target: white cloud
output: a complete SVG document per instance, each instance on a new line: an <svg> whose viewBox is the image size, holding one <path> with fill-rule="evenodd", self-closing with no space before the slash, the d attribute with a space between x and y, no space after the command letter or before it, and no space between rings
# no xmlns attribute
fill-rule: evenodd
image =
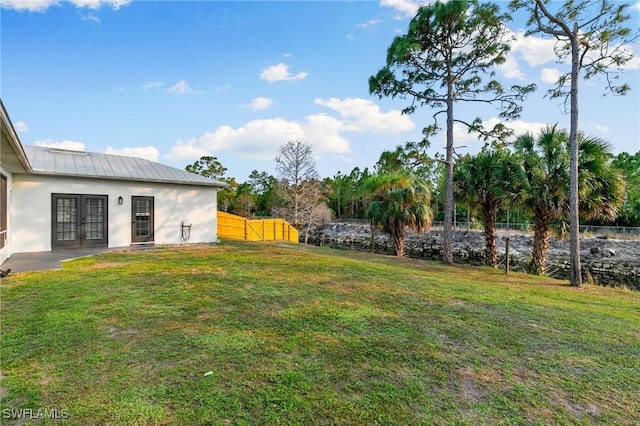
<svg viewBox="0 0 640 426"><path fill-rule="evenodd" d="M35 142L35 146L63 149L78 151L85 151L85 144L81 142L67 140L59 141L53 141L48 139L46 140L40 140Z"/></svg>
<svg viewBox="0 0 640 426"><path fill-rule="evenodd" d="M554 48L556 42L555 38L547 38L532 36L526 36L524 30L521 29L514 33L515 39L511 44L511 52L516 53L531 66L536 66L551 62L555 62L557 58Z"/></svg>
<svg viewBox="0 0 640 426"><path fill-rule="evenodd" d="M379 19L372 19L364 23L362 23L357 25L358 28L364 28L375 25L380 24L382 21Z"/></svg>
<svg viewBox="0 0 640 426"><path fill-rule="evenodd" d="M314 156L319 157L326 154L335 153L339 154L350 152L349 140L339 133L345 130L345 124L335 117L324 114L314 114L306 117L305 122L300 123L279 118L254 120L240 127L220 126L215 131L206 133L201 137L178 141L168 157L174 159L191 159L221 151L229 151L241 158L269 160L274 159L281 145L288 140L302 140L311 144Z"/></svg>
<svg viewBox="0 0 640 426"><path fill-rule="evenodd" d="M555 39L532 36L525 36L525 31L521 29L515 32L509 31L507 36L513 36L514 40L510 42L511 49L504 63L498 67L502 70L504 77L512 79L524 80L528 79L526 74L521 68L520 61L525 61L528 65L533 67L547 63L556 61L557 57L554 51Z"/></svg>
<svg viewBox="0 0 640 426"><path fill-rule="evenodd" d="M263 70L260 75L260 80L265 80L270 82L283 81L299 81L304 79L308 76L308 72L300 72L294 75L289 72L289 66L283 63L279 63L279 64L271 66Z"/></svg>
<svg viewBox="0 0 640 426"><path fill-rule="evenodd" d="M147 82L143 84L141 88L144 90L148 90L154 88L163 86L165 84L162 82L159 81L155 82Z"/></svg>
<svg viewBox="0 0 640 426"><path fill-rule="evenodd" d="M415 16L420 6L424 4L428 4L430 2L417 2L409 0L381 0L380 3L381 6L391 8L398 12L400 16L399 17L407 18L411 18Z"/></svg>
<svg viewBox="0 0 640 426"><path fill-rule="evenodd" d="M521 61L526 62L529 66L534 67L546 64L559 62L554 49L556 42L555 38L549 37L525 36L525 31L520 29L515 32L509 32L516 39L511 44L511 49L504 64L499 67L503 73L504 77L513 79L526 80L527 76L521 68ZM618 47L620 51L633 56L630 60L621 67L624 70L635 70L640 69L640 55L628 46ZM540 73L541 80L545 83L555 83L563 71L556 67L551 68L544 68Z"/></svg>
<svg viewBox="0 0 640 426"><path fill-rule="evenodd" d="M543 68L540 72L540 76L541 80L545 83L554 84L558 81L559 77L562 75L561 71L556 68Z"/></svg>
<svg viewBox="0 0 640 426"><path fill-rule="evenodd" d="M132 0L70 0L73 4L80 8L85 7L91 9L98 9L103 5L107 5L112 7L113 9L118 10L120 7L128 5Z"/></svg>
<svg viewBox="0 0 640 426"><path fill-rule="evenodd" d="M210 155L211 151L197 142L199 141L195 138L191 138L191 139L184 141L182 139L178 140L172 149L170 154L169 154L164 157L176 160L185 159L197 159L203 156Z"/></svg>
<svg viewBox="0 0 640 426"><path fill-rule="evenodd" d="M468 133L467 127L460 123L454 123L454 143L458 150L458 155L463 155L467 153L476 153L483 147L484 141L480 140L477 133ZM507 127L513 130L513 136L510 141L515 137L528 132L532 133L536 135L544 128L548 125L547 123L529 122L521 120L517 120L505 122L496 117L481 122L486 129L491 129L497 124L502 122ZM439 143L443 148L446 144L445 135L443 131L440 135L441 139ZM433 146L439 149L438 143Z"/></svg>
<svg viewBox="0 0 640 426"><path fill-rule="evenodd" d="M221 93L230 90L232 86L229 84L224 84L226 85L221 85L216 87L216 93Z"/></svg>
<svg viewBox="0 0 640 426"><path fill-rule="evenodd" d="M142 147L136 147L114 148L110 146L105 149L105 154L117 155L135 157L141 158L156 162L158 162L159 152L156 148L152 146Z"/></svg>
<svg viewBox="0 0 640 426"><path fill-rule="evenodd" d="M522 71L518 62L514 55L508 54L506 59L504 63L499 66L505 78L515 79L520 80L526 80L526 74Z"/></svg>
<svg viewBox="0 0 640 426"><path fill-rule="evenodd" d="M190 89L189 85L186 81L182 80L180 80L172 87L166 90L169 92L180 94L184 94L189 93L191 89Z"/></svg>
<svg viewBox="0 0 640 426"><path fill-rule="evenodd" d="M317 158L327 154L343 154L351 151L350 144L350 140L343 136L341 132L350 130L348 124L330 115L320 113L307 116L305 125L304 126L305 136L304 140L309 142L312 146L313 154Z"/></svg>
<svg viewBox="0 0 640 426"><path fill-rule="evenodd" d="M626 46L618 47L623 53L632 56L630 60L620 67L624 70L636 70L640 69L640 50L631 48L632 45L624 45ZM640 13L640 7L639 5L639 11ZM640 5L640 2L638 4Z"/></svg>
<svg viewBox="0 0 640 426"><path fill-rule="evenodd" d="M84 21L88 21L93 22L97 24L100 24L100 19L95 14L91 13L87 14L88 15L81 14L81 19Z"/></svg>
<svg viewBox="0 0 640 426"><path fill-rule="evenodd" d="M593 128L599 132L603 134L607 134L611 132L611 130L608 126L604 125L594 124L589 124L590 127Z"/></svg>
<svg viewBox="0 0 640 426"><path fill-rule="evenodd" d="M633 6L632 4L632 9L634 9L638 12L640 12L640 1L636 2Z"/></svg>
<svg viewBox="0 0 640 426"><path fill-rule="evenodd" d="M2 8L11 9L18 11L43 12L52 6L60 5L60 0L2 0L0 3ZM106 5L110 6L116 10L123 6L128 5L132 0L72 0L69 2L79 8L99 9L101 6Z"/></svg>
<svg viewBox="0 0 640 426"><path fill-rule="evenodd" d="M168 89L167 88L167 92L178 94L180 95L192 93L196 93L191 88L188 83L184 80L180 80L172 87Z"/></svg>
<svg viewBox="0 0 640 426"><path fill-rule="evenodd" d="M280 145L288 140L304 139L304 131L302 126L298 123L280 118L255 120L237 128L225 125L218 127L215 131L206 133L198 138L192 138L185 141L179 140L171 151L170 157L179 159L196 158L215 152L226 150L231 151L243 158L249 158L270 159L274 158Z"/></svg>
<svg viewBox="0 0 640 426"><path fill-rule="evenodd" d="M244 106L255 111L265 110L269 108L273 103L272 99L264 97L256 97L248 104Z"/></svg>
<svg viewBox="0 0 640 426"><path fill-rule="evenodd" d="M17 121L19 122L14 123L14 129L18 132L26 132L28 131L28 127L26 122L21 121Z"/></svg>
<svg viewBox="0 0 640 426"><path fill-rule="evenodd" d="M351 151L350 140L343 134L347 132L395 134L413 129L414 125L409 117L401 115L398 109L382 113L376 104L369 100L354 98L339 99L333 98L326 100L316 99L315 104L327 107L339 113L339 117L324 113L317 113L306 116L303 122L287 120L280 117L268 119L253 120L237 128L225 125L205 134L198 138L177 141L168 157L174 159L192 159L224 150L229 151L242 158L267 159L274 159L280 146L288 140L302 140L312 145L314 155L318 157L329 154L343 154Z"/></svg>
<svg viewBox="0 0 640 426"><path fill-rule="evenodd" d="M0 3L2 8L8 9L12 9L18 11L43 12L51 6L60 4L58 0L2 0Z"/></svg>
<svg viewBox="0 0 640 426"><path fill-rule="evenodd" d="M626 63L624 64L622 68L626 70L636 70L640 69L640 53L636 53L633 58Z"/></svg>
<svg viewBox="0 0 640 426"><path fill-rule="evenodd" d="M509 121L507 122L501 120L498 118L494 117L488 120L483 121L484 126L489 129L493 128L497 124L501 122L509 129L513 130L513 136L516 137L525 133L529 132L536 135L543 129L550 125L547 123L531 122L520 120Z"/></svg>
<svg viewBox="0 0 640 426"><path fill-rule="evenodd" d="M402 115L399 110L393 110L385 113L381 112L379 106L370 100L358 98L346 98L342 100L335 98L324 100L317 98L313 103L327 107L339 113L344 120L348 130L360 132L369 131L376 133L390 134L409 130L413 129L414 124L408 115Z"/></svg>

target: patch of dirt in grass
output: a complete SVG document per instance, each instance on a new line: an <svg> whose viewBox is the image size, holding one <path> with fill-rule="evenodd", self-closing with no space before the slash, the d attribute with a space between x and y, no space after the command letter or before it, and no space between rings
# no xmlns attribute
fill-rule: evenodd
<svg viewBox="0 0 640 426"><path fill-rule="evenodd" d="M537 406L526 405L521 408L522 412L521 413L523 417L526 421L525 424L554 424L553 420L554 418L554 412L548 407L544 406L540 404L535 405Z"/></svg>
<svg viewBox="0 0 640 426"><path fill-rule="evenodd" d="M273 329L263 328L255 328L247 332L251 332L251 336L258 340L260 343L260 348L265 351L273 351L277 352L281 351L281 346L286 339L286 338Z"/></svg>
<svg viewBox="0 0 640 426"><path fill-rule="evenodd" d="M185 274L196 275L200 275L215 276L217 272L220 275L225 277L226 273L222 268L218 268L215 270L207 268L200 268L192 267L191 269L187 270L184 271Z"/></svg>
<svg viewBox="0 0 640 426"><path fill-rule="evenodd" d="M557 392L550 392L549 399L550 404L563 409L566 414L576 419L582 419L586 416L592 416L597 417L601 415L601 410L599 406L592 402L586 403L572 402L568 396L556 391Z"/></svg>
<svg viewBox="0 0 640 426"><path fill-rule="evenodd" d="M584 414L594 415L598 415L600 412L600 408L593 404L587 407L581 404L572 402L565 399L561 399L558 401L554 401L554 403L559 403L564 409L568 413L575 418L582 418Z"/></svg>
<svg viewBox="0 0 640 426"><path fill-rule="evenodd" d="M200 321L202 321L215 320L220 318L220 315L216 312L203 312L199 314L198 314L196 318Z"/></svg>
<svg viewBox="0 0 640 426"><path fill-rule="evenodd" d="M106 326L102 326L98 328L106 333L109 337L132 336L136 335L140 332L138 330L131 328L122 329L113 325Z"/></svg>
<svg viewBox="0 0 640 426"><path fill-rule="evenodd" d="M496 369L492 368L484 368L476 373L477 378L484 383L492 384L496 384L504 382L504 378L502 374Z"/></svg>
<svg viewBox="0 0 640 426"><path fill-rule="evenodd" d="M52 377L48 376L44 376L38 380L38 384L41 385L47 385L52 381Z"/></svg>
<svg viewBox="0 0 640 426"><path fill-rule="evenodd" d="M559 334L562 332L561 331L543 324L542 324L527 320L523 321L519 321L518 323L524 328L528 328L544 333Z"/></svg>
<svg viewBox="0 0 640 426"><path fill-rule="evenodd" d="M530 369L518 367L507 373L507 377L503 387L505 389L512 389L514 385L527 385L532 382L538 380L538 375Z"/></svg>
<svg viewBox="0 0 640 426"><path fill-rule="evenodd" d="M342 341L338 338L332 335L326 333L318 332L314 332L310 334L313 336L312 339L317 345L323 348L327 348L330 347L335 349L340 347Z"/></svg>
<svg viewBox="0 0 640 426"><path fill-rule="evenodd" d="M129 264L128 262L116 262L114 261L110 262L104 261L106 262L98 262L92 265L88 266L87 265L84 269L88 271L95 270L118 267L121 266L125 266Z"/></svg>
<svg viewBox="0 0 640 426"><path fill-rule="evenodd" d="M464 367L457 370L457 372L462 388L462 397L468 400L479 401L484 400L485 396L485 392L480 389L476 385L477 382L482 381L483 376L479 375L472 369L468 367Z"/></svg>

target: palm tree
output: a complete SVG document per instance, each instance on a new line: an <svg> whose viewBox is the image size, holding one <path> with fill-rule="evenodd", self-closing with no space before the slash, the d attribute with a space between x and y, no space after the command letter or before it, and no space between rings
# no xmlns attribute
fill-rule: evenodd
<svg viewBox="0 0 640 426"><path fill-rule="evenodd" d="M505 149L496 146L492 148L485 148L475 156L467 155L460 160L454 171L455 194L458 201L465 202L471 211L478 207L482 210L482 222L484 227L485 247L485 262L497 268L496 227L495 219L497 211L518 194L525 182L522 168L517 164L513 155Z"/></svg>
<svg viewBox="0 0 640 426"><path fill-rule="evenodd" d="M430 195L426 183L412 175L398 173L373 175L369 180L367 187L373 198L366 213L376 224L380 224L385 232L391 235L398 258L404 256L404 246L405 230L409 228L420 232L429 228L432 220L432 211L430 207Z"/></svg>
<svg viewBox="0 0 640 426"><path fill-rule="evenodd" d="M528 132L519 136L515 142L516 152L521 158L528 186L522 201L523 207L534 216L534 237L530 267L530 272L541 275L546 271L549 243L553 227L562 235L567 229L566 221L569 211L570 194L569 155L569 134L564 130L549 126L540 132L537 138ZM614 220L618 210L624 200L625 184L621 174L611 163L610 144L599 138L579 134L578 140L579 150L578 156L579 164L579 208L583 218L592 219L598 218Z"/></svg>

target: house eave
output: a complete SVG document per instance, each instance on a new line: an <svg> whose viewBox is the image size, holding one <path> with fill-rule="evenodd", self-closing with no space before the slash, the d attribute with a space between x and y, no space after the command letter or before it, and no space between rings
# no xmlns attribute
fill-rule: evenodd
<svg viewBox="0 0 640 426"><path fill-rule="evenodd" d="M10 119L2 100L0 98L0 115L2 122L2 126L0 130L3 137L1 142L0 151L2 154L3 163L9 168L11 172L18 172L23 171L26 173L32 173L32 167L25 152L15 129Z"/></svg>
<svg viewBox="0 0 640 426"><path fill-rule="evenodd" d="M228 186L227 184L219 182L213 181L211 183L205 182L197 182L177 181L147 178L129 178L108 176L88 175L84 175L65 173L54 173L38 171L31 171L31 175L51 177L63 177L77 179L96 179L104 181L132 182L149 183L169 184L189 186L212 187L218 189L222 189Z"/></svg>

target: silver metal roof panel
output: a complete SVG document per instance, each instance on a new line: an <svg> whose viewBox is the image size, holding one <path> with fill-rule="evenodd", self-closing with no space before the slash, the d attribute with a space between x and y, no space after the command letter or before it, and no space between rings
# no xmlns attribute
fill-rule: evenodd
<svg viewBox="0 0 640 426"><path fill-rule="evenodd" d="M225 183L152 161L136 157L67 150L47 147L29 146L24 146L24 150L32 166L33 174L40 174L85 177L120 180L141 181L220 187L226 187Z"/></svg>

